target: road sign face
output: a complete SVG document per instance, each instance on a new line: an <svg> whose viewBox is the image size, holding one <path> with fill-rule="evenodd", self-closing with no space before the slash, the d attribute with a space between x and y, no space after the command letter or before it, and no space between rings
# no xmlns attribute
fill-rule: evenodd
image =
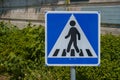
<svg viewBox="0 0 120 80"><path fill-rule="evenodd" d="M82 11L48 11L45 15L45 61L46 65L51 66L98 66L100 63L100 16L99 12L93 11L87 12L89 11L80 12Z"/></svg>

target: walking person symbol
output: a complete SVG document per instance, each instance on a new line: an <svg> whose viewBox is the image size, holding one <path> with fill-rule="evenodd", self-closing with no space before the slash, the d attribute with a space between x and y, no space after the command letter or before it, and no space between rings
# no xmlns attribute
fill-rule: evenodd
<svg viewBox="0 0 120 80"><path fill-rule="evenodd" d="M70 24L71 27L68 33L65 37L66 40L69 36L70 38L70 39L69 43L67 47L67 52L71 52L70 51L72 45L72 43L77 53L79 53L79 49L77 45L77 39L80 40L80 34L76 27L75 28L76 22L73 20L71 20L69 24Z"/></svg>

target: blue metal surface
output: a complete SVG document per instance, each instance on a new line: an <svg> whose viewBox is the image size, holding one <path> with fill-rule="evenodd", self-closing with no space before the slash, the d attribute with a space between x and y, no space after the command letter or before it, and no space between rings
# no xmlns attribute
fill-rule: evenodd
<svg viewBox="0 0 120 80"><path fill-rule="evenodd" d="M66 12L60 13L59 12L53 13L55 12L51 13L48 12L46 15L46 21L45 19L46 27L46 35L45 33L46 37L46 64L49 66L79 66L77 65L82 66L80 65L85 66L95 66L99 65L99 60L100 62L99 57L100 59L99 52L99 35L98 37L99 33L99 18L97 14L95 13L81 13L77 12L79 13L70 12L64 13ZM74 15L76 19L81 26L82 29L88 40L94 49L98 58L66 58L68 57L64 58L49 58L48 56L50 53L53 47L56 43L65 26L71 15ZM91 19L93 20L90 20Z"/></svg>

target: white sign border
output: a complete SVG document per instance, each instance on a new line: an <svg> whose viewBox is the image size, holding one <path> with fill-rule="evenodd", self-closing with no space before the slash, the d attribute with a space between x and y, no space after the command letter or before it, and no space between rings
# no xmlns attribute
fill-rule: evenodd
<svg viewBox="0 0 120 80"><path fill-rule="evenodd" d="M45 14L45 62L46 66L100 66L100 32L101 34L100 29L100 19L101 21L100 12L98 11L47 11ZM59 13L63 14L68 13L74 13L72 14L77 13L82 13L89 14L93 14L93 13L98 15L98 39L99 37L98 42L98 47L99 45L98 52L98 63L96 64L51 64L47 63L47 57L48 59L47 52L47 14L49 14L50 13L54 13L58 14L56 13L60 14Z"/></svg>

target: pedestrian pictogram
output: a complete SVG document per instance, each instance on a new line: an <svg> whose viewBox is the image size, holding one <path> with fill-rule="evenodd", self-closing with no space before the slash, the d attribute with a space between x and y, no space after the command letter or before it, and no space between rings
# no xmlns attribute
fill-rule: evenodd
<svg viewBox="0 0 120 80"><path fill-rule="evenodd" d="M78 40L80 40L80 34L76 28L75 27L76 22L73 20L71 20L70 23L71 28L70 29L66 37L65 35L65 39L66 38L70 37L70 40L67 48L67 52L69 52L72 44L73 42L74 47L77 53L78 51L79 53L79 49L77 45L77 37L78 35Z"/></svg>
<svg viewBox="0 0 120 80"><path fill-rule="evenodd" d="M49 65L57 66L58 65L67 66L71 66L75 65L77 66L86 65L84 66L91 65L98 65L99 63L99 56L100 58L99 51L99 13L97 12L92 12L88 13L82 12L68 12L64 11L63 13L58 11L59 12L49 11L51 12L47 12L46 17L46 64ZM90 19L84 19L86 18L90 18L92 17L93 21L88 20ZM95 29L92 28L96 27L95 28ZM89 33L86 33L87 32Z"/></svg>

